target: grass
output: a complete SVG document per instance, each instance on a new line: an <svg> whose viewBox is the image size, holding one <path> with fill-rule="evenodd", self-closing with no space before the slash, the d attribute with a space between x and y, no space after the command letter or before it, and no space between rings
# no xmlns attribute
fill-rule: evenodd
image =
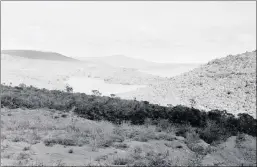
<svg viewBox="0 0 257 167"><path fill-rule="evenodd" d="M31 156L27 153L22 152L18 154L17 159L18 160L22 160L27 159Z"/></svg>
<svg viewBox="0 0 257 167"><path fill-rule="evenodd" d="M113 159L112 165L127 165L131 163L131 159L130 159L127 157L117 157Z"/></svg>
<svg viewBox="0 0 257 167"><path fill-rule="evenodd" d="M245 134L239 133L238 133L236 137L236 147L240 148L242 141L243 143L246 139Z"/></svg>
<svg viewBox="0 0 257 167"><path fill-rule="evenodd" d="M170 158L169 159L170 154L168 150L158 151L150 150L152 151L142 151L144 150L140 147L135 147L129 156L128 159L132 159L132 165L135 166L170 166L175 165Z"/></svg>
<svg viewBox="0 0 257 167"><path fill-rule="evenodd" d="M183 152L184 150L191 151L200 157L210 152L210 147L202 148L200 144L198 147L199 141L201 141L199 129L188 126L186 132L182 135L186 138L176 136L175 132L183 131L184 127L179 124L175 124L164 127L157 125L150 124L148 125L134 125L128 122L124 122L118 125L105 121L92 121L67 113L67 117L58 119L54 119L52 115L61 115L61 112L53 110L40 109L28 110L14 109L10 110L3 107L1 114L2 118L2 135L6 137L2 141L25 142L30 145L21 148L22 153L17 160L16 164L25 165L27 156L33 149L30 148L36 143L43 142L48 148L54 145L73 146L65 151L72 155L74 152L74 147L81 147L92 148L93 154L99 154L100 156L92 159L108 165L125 165L136 166L140 165L145 166L160 166L177 165L177 162L172 158L171 151ZM108 155L101 155L103 150L114 150L112 156ZM237 138L239 144L244 139L240 133ZM198 164L199 159L197 162L189 162L193 164ZM126 155L120 155L121 152L126 153ZM12 116L6 115L10 112ZM163 144L159 148L158 150L159 144ZM188 161L181 159L180 161ZM184 153L180 156L185 156ZM1 149L4 151L7 149ZM183 163L185 166L186 162ZM57 160L55 165L57 165Z"/></svg>

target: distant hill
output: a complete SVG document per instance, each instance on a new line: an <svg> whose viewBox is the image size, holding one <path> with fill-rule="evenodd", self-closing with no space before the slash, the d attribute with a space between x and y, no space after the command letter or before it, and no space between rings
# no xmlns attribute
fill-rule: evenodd
<svg viewBox="0 0 257 167"><path fill-rule="evenodd" d="M155 66L157 63L146 61L141 59L137 59L129 57L122 55L112 55L114 56L98 57L87 57L81 58L81 60L85 60L93 62L102 63L103 63L116 67L131 68L140 69L145 68L151 66Z"/></svg>
<svg viewBox="0 0 257 167"><path fill-rule="evenodd" d="M114 56L98 57L88 57L78 58L76 59L91 61L91 62L102 63L110 65L110 66L128 68L132 68L140 70L157 69L167 69L167 68L171 69L171 68L175 69L179 67L184 66L190 65L192 64L174 63L159 63L148 61L142 59L132 58L127 56L121 55L112 55Z"/></svg>
<svg viewBox="0 0 257 167"><path fill-rule="evenodd" d="M152 66L157 64L153 62L149 62L141 59L137 59L121 55L112 55L114 56L98 57L87 57L81 58L81 60L85 60L98 63L104 63L110 65L114 67L132 68L134 68L139 69L144 68L148 66Z"/></svg>
<svg viewBox="0 0 257 167"><path fill-rule="evenodd" d="M236 115L241 112L245 112L255 117L256 117L256 51L248 52L236 55L230 55L220 59L216 59L191 71L172 78L165 82L160 83L147 88L143 88L135 92L131 92L127 94L123 94L122 97L127 98L137 97L137 99L148 99L154 103L158 103L163 105L172 104L173 98L168 98L172 91L174 97L176 97L178 102L184 105L191 106L201 109L214 109L225 110ZM146 92L151 92L151 95L146 96Z"/></svg>
<svg viewBox="0 0 257 167"><path fill-rule="evenodd" d="M71 58L55 52L46 52L42 51L28 50L1 50L1 54L4 54L13 56L17 56L30 59L36 59L47 60L64 61L78 61L78 60Z"/></svg>

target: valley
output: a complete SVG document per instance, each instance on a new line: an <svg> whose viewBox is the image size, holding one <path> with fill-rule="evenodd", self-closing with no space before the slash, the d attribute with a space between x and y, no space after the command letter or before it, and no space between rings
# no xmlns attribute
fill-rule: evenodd
<svg viewBox="0 0 257 167"><path fill-rule="evenodd" d="M1 83L16 85L23 83L41 88L64 90L67 85L72 86L75 92L83 92L89 94L94 90L98 90L104 95L108 96L113 94L125 99L130 99L145 100L149 102L166 106L170 104L177 105L193 106L199 109L211 110L214 109L224 109L235 115L244 112L256 117L255 110L256 106L255 101L256 82L255 78L256 72L256 51L254 51L226 57L211 61L207 64L202 65L188 64L169 64L171 65L154 63L141 60L141 64L142 68L138 68L139 64L132 63L139 60L126 57L119 58L117 62L121 64L128 62L126 67L119 67L114 60L115 56L109 59L105 58L101 59L99 58L68 62L66 61L57 61L33 59L13 55L3 54L1 58L2 64L1 77ZM161 72L166 70L166 74Z"/></svg>

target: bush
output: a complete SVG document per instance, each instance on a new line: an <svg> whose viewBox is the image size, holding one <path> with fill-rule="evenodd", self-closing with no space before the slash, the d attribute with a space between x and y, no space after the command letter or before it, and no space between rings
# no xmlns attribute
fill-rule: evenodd
<svg viewBox="0 0 257 167"><path fill-rule="evenodd" d="M111 164L116 165L126 165L130 163L131 163L131 159L124 157L116 157L113 161L113 163Z"/></svg>
<svg viewBox="0 0 257 167"><path fill-rule="evenodd" d="M73 153L73 149L69 149L68 152L69 153Z"/></svg>
<svg viewBox="0 0 257 167"><path fill-rule="evenodd" d="M53 146L54 144L58 144L66 146L75 146L76 144L74 140L68 139L57 138L54 138L50 139L46 139L44 140L44 144L47 146Z"/></svg>
<svg viewBox="0 0 257 167"><path fill-rule="evenodd" d="M179 125L177 128L176 133L175 131L176 136L181 136L185 138L186 138L187 132L191 131L190 130L190 125L181 125L183 126Z"/></svg>
<svg viewBox="0 0 257 167"><path fill-rule="evenodd" d="M146 156L147 160L149 161L147 165L148 166L171 166L172 164L172 163L169 159L169 151L158 153L160 152L156 152L152 151L150 152L148 152Z"/></svg>
<svg viewBox="0 0 257 167"><path fill-rule="evenodd" d="M213 121L208 121L207 126L200 131L200 135L199 135L201 139L202 139L209 144L214 143L212 142L224 140L231 136L231 133L227 130L226 129L226 128L221 126L215 122Z"/></svg>

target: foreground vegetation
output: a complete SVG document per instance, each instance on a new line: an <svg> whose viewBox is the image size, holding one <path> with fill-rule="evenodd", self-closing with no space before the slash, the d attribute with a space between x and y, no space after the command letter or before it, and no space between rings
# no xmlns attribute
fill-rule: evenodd
<svg viewBox="0 0 257 167"><path fill-rule="evenodd" d="M79 117L73 113L66 113L52 109L9 109L5 107L1 109L1 165L6 166L21 166L25 165L30 166L106 166L120 165L139 166L214 166L224 165L229 166L252 165L256 165L256 138L242 133L231 137L219 144L208 144L202 140L196 132L196 128L179 124L167 124L150 125L147 123L140 125L133 125L129 123L114 124L107 121L93 121ZM184 129L187 129L185 137L175 135Z"/></svg>
<svg viewBox="0 0 257 167"><path fill-rule="evenodd" d="M31 109L44 108L53 109L65 112L69 112L71 110L79 116L91 120L105 120L117 124L121 124L124 122L128 122L134 125L144 125L142 124L157 125L165 129L169 127L173 124L185 125L175 134L185 137L190 128L187 127L193 127L196 134L202 139L209 144L217 141L224 140L233 135L237 135L239 133L245 133L256 137L256 119L249 115L244 113L238 115L237 117L224 111L215 110L207 112L196 109L183 106L165 107L154 104L150 104L146 101L124 100L118 98L114 98L90 95L87 95L83 93L74 93L55 90L38 89L32 86L28 87L23 85L13 87L9 86L1 85L2 90L1 97L1 107L6 107L11 109L20 108L26 108Z"/></svg>

